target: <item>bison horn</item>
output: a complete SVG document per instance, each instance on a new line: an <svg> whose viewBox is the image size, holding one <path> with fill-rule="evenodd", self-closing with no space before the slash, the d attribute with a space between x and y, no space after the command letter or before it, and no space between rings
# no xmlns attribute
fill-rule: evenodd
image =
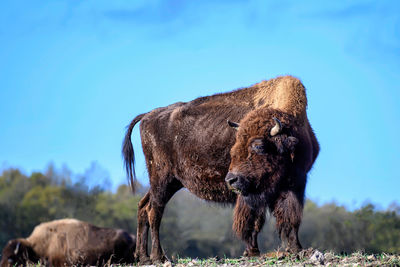
<svg viewBox="0 0 400 267"><path fill-rule="evenodd" d="M14 251L14 254L17 255L19 250L20 244L20 242L18 242Z"/></svg>
<svg viewBox="0 0 400 267"><path fill-rule="evenodd" d="M238 130L239 126L239 124L235 122L233 122L229 120L227 120L228 125L236 130Z"/></svg>
<svg viewBox="0 0 400 267"><path fill-rule="evenodd" d="M274 136L281 132L282 128L282 126L280 120L274 117L273 118L274 122L275 120L275 126L271 129L270 134L272 136Z"/></svg>

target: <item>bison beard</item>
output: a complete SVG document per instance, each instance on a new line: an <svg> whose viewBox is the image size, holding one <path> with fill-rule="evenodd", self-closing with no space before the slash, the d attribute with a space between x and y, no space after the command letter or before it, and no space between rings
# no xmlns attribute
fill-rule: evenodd
<svg viewBox="0 0 400 267"><path fill-rule="evenodd" d="M298 231L302 215L306 177L318 154L319 146L306 116L306 103L305 90L300 81L290 76L277 78L257 85L228 93L199 98L187 103L177 103L137 116L130 124L123 143L123 153L126 169L134 192L134 157L131 136L133 127L140 121L140 129L142 145L150 180L150 188L139 204L137 238L135 257L140 263L158 263L166 260L159 239L159 231L161 220L166 204L177 191L184 187L197 196L208 201L235 204L233 230L246 244L244 255L254 256L259 254L257 236L264 225L266 208L275 216L282 243L290 251L295 252L302 248L298 239ZM148 230L150 230L152 239L150 258L147 251ZM226 123L227 119L240 123L230 122Z"/></svg>
<svg viewBox="0 0 400 267"><path fill-rule="evenodd" d="M257 238L258 233L261 231L265 221L265 208L261 207L262 208L252 209L246 202L242 196L238 196L234 210L233 220L233 224L232 228L236 235L240 238L245 241L246 245L244 256L258 256L260 252L258 247Z"/></svg>

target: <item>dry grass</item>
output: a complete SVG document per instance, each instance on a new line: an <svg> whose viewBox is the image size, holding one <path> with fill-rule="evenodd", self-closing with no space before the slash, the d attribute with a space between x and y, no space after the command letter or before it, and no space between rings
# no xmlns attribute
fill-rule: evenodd
<svg viewBox="0 0 400 267"><path fill-rule="evenodd" d="M361 253L359 252L348 255L340 255L329 252L322 252L312 249L306 249L297 254L290 254L277 251L277 252L268 253L256 258L247 258L243 257L235 259L226 258L222 259L217 258L203 259L191 259L189 258L179 259L174 263L167 262L162 267L169 267L174 266L178 267L189 266L222 266L226 267L231 266L400 266L400 255L392 255L383 253L377 255Z"/></svg>
<svg viewBox="0 0 400 267"><path fill-rule="evenodd" d="M181 258L175 259L171 262L167 262L159 265L145 265L148 267L154 267L158 266L167 267L195 267L199 266L206 267L223 266L221 267L239 266L322 266L400 266L400 255L386 254L387 253L377 254L367 254L359 252L348 255L341 255L330 252L323 252L310 248L311 249L304 250L296 254L291 254L278 251L265 254L259 257L250 258L246 257L234 258L217 258L219 257L204 259ZM139 266L137 265L107 265L114 267L120 266L124 267ZM27 265L31 267L40 267L45 265L36 264L34 265Z"/></svg>

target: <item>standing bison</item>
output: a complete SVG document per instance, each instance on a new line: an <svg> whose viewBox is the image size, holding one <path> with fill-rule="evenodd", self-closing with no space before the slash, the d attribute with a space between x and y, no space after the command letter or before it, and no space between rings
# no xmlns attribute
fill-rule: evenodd
<svg viewBox="0 0 400 267"><path fill-rule="evenodd" d="M132 187L134 183L134 153L131 141L132 128L141 120L140 128L142 144L150 181L150 190L139 203L138 216L137 242L135 256L141 263L158 263L166 259L159 241L159 229L165 205L176 192L183 187L204 200L235 204L233 230L246 244L245 256L259 256L257 237L265 221L266 207L276 218L277 227L283 245L292 253L302 249L298 237L298 231L301 222L307 176L319 152L319 146L306 115L307 100L304 87L298 79L290 76L284 76L259 83L249 87L222 94L199 98L187 103L180 102L139 115L130 123L123 144L123 154L126 168ZM149 226L151 231L152 247L150 259L147 252L147 243Z"/></svg>
<svg viewBox="0 0 400 267"><path fill-rule="evenodd" d="M28 238L22 238L11 240L7 243L2 252L1 267L14 266L25 266L29 263L35 264L39 261L51 266L100 265L111 263L133 263L133 255L135 248L135 237L122 230L117 229L101 228L88 223L72 219L63 219L44 223L37 226Z"/></svg>

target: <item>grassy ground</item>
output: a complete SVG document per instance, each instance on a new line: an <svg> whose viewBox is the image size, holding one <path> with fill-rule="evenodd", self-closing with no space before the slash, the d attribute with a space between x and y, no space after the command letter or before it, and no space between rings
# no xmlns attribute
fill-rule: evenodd
<svg viewBox="0 0 400 267"><path fill-rule="evenodd" d="M198 259L182 258L173 263L168 262L163 265L163 267L169 267L174 266L178 267L187 266L227 266L225 267L232 266L400 266L400 255L378 254L380 255L370 255L362 253L354 253L350 255L340 255L329 252L319 252L318 250L308 249L296 254L289 254L278 252L269 253L256 258L244 258L244 257L235 259L223 258Z"/></svg>
<svg viewBox="0 0 400 267"><path fill-rule="evenodd" d="M244 257L234 259L232 258L213 258L203 259L181 258L175 259L171 262L167 262L157 266L164 267L196 267L198 266L207 267L253 266L353 266L400 266L400 255L384 254L365 254L360 252L347 255L340 255L329 252L322 252L309 248L311 249L304 250L297 254L290 254L277 251L265 254L259 257L250 258ZM136 266L138 265L110 265L113 267L129 267ZM44 265L36 264L27 266L31 267L40 267ZM148 267L156 267L156 265L145 265Z"/></svg>

